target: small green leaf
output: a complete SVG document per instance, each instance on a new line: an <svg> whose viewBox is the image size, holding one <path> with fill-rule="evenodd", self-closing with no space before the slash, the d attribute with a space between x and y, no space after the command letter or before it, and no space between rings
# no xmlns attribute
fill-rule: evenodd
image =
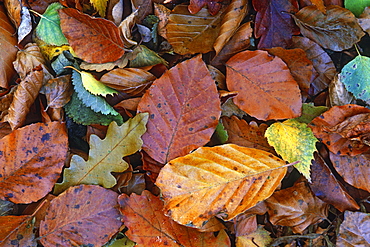
<svg viewBox="0 0 370 247"><path fill-rule="evenodd" d="M276 152L286 161L290 163L299 161L301 162L293 166L300 172L310 181L310 172L311 160L314 159L313 153L316 151L315 143L318 141L313 134L311 129L305 123L301 123L294 119L290 119L283 122L277 122L268 127L265 133L265 137L268 139L268 143L275 148Z"/></svg>
<svg viewBox="0 0 370 247"><path fill-rule="evenodd" d="M317 107L310 103L306 103L302 104L302 115L299 117L297 118L293 118L299 122L308 124L309 123L315 118L320 115L324 112L328 110L328 108L324 106L319 106Z"/></svg>
<svg viewBox="0 0 370 247"><path fill-rule="evenodd" d="M364 11L365 7L370 6L370 0L345 0L344 3L345 8L349 10L357 17Z"/></svg>
<svg viewBox="0 0 370 247"><path fill-rule="evenodd" d="M167 61L165 60L161 57L155 52L143 45L141 45L136 48L135 47L134 54L136 49L140 50L139 51L136 56L135 60L130 61L130 67L135 68L149 66L156 65L161 63L167 66Z"/></svg>
<svg viewBox="0 0 370 247"><path fill-rule="evenodd" d="M225 129L223 124L221 123L223 122L219 122L215 130L215 134L214 132L215 137L219 140L221 144L225 144L229 137L227 131Z"/></svg>
<svg viewBox="0 0 370 247"><path fill-rule="evenodd" d="M95 95L100 95L105 97L108 95L112 95L118 93L117 91L107 86L101 82L95 79L93 75L87 72L81 71L79 71L80 75L81 75L82 83L85 89L91 93Z"/></svg>
<svg viewBox="0 0 370 247"><path fill-rule="evenodd" d="M370 58L365 56L358 55L358 56L343 67L341 74L341 79L347 90L353 94L355 98L360 99L366 102L370 100Z"/></svg>

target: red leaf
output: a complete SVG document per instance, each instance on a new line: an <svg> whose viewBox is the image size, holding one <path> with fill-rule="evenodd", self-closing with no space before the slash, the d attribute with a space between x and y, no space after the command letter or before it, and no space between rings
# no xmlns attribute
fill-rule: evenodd
<svg viewBox="0 0 370 247"><path fill-rule="evenodd" d="M221 0L217 1L211 0L190 0L190 4L188 7L188 9L191 14L195 14L199 12L204 6L208 6L208 10L211 15L215 15L218 13L222 6L225 2L229 2L229 0Z"/></svg>

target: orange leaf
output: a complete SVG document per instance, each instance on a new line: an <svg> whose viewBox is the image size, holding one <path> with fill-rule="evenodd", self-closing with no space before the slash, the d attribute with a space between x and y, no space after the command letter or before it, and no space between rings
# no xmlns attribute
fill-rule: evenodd
<svg viewBox="0 0 370 247"><path fill-rule="evenodd" d="M241 52L232 57L226 64L227 68L227 86L230 91L238 91L238 95L234 99L234 103L242 110L252 116L262 120L279 119L292 118L300 116L302 105L300 91L297 83L293 78L286 64L280 58L271 56L265 51L256 50L258 51L247 51Z"/></svg>
<svg viewBox="0 0 370 247"><path fill-rule="evenodd" d="M117 194L114 192L95 185L78 185L80 186L71 187L67 190L51 201L50 206L44 220L40 225L40 242L45 246L62 246L66 247L73 246L102 246L121 228L120 215L118 209Z"/></svg>
<svg viewBox="0 0 370 247"><path fill-rule="evenodd" d="M37 201L46 195L50 191L59 177L65 160L68 148L68 140L65 125L58 122L52 122L48 124L39 123L30 125L14 131L0 140L0 169L1 173L0 180L0 197L11 201L15 203L28 203Z"/></svg>
<svg viewBox="0 0 370 247"><path fill-rule="evenodd" d="M36 246L35 236L33 232L33 227L32 218L34 217L27 215L21 216L0 216L0 246Z"/></svg>
<svg viewBox="0 0 370 247"><path fill-rule="evenodd" d="M134 241L140 246L150 246L154 247L167 246L171 247L184 246L201 246L205 247L212 246L230 246L230 240L214 236L212 232L206 233L202 233L195 229L194 229L180 225L164 215L163 208L163 203L157 196L152 195L149 191L145 191L140 195L132 194L129 196L125 194L121 194L118 198L124 224L130 229L125 233L130 239Z"/></svg>
<svg viewBox="0 0 370 247"><path fill-rule="evenodd" d="M147 126L147 131L143 136L143 150L155 160L163 164L174 158L187 154L191 151L206 144L208 142L216 127L220 116L220 102L215 83L211 77L207 68L199 55L194 58L186 61L179 64L168 71L160 78L153 82L152 86L147 90L138 106L138 112L149 112L150 116Z"/></svg>
<svg viewBox="0 0 370 247"><path fill-rule="evenodd" d="M226 220L230 220L246 210L254 206L259 202L269 197L280 183L286 172L285 162L270 153L260 150L243 147L232 144L210 147L203 147L185 156L173 160L166 164L161 170L157 179L156 184L161 190L162 195L165 201L165 208L166 214L181 224L199 228L213 216L217 215Z"/></svg>
<svg viewBox="0 0 370 247"><path fill-rule="evenodd" d="M59 10L62 31L65 36L78 57L89 63L101 63L114 62L123 56L124 52L124 45L117 27L114 23L105 19L91 17L78 11L79 10L69 8Z"/></svg>

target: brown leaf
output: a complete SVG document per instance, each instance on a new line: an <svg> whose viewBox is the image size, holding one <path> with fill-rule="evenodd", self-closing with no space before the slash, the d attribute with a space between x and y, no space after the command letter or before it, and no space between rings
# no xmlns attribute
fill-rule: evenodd
<svg viewBox="0 0 370 247"><path fill-rule="evenodd" d="M312 161L311 172L311 176L312 182L310 186L315 195L319 198L325 202L334 206L342 212L349 210L356 210L360 209L359 205L356 202L348 193L342 184L337 180L324 160L321 156L316 153L314 154L315 160Z"/></svg>
<svg viewBox="0 0 370 247"><path fill-rule="evenodd" d="M362 154L354 156L346 156L336 155L330 152L330 158L336 171L341 175L346 182L357 188L365 190L370 192L370 172L369 168L370 164L370 154Z"/></svg>
<svg viewBox="0 0 370 247"><path fill-rule="evenodd" d="M275 192L271 197L266 200L271 223L275 225L282 225L291 227L294 233L302 233L308 226L319 222L326 218L328 213L328 205L314 195L306 182L298 182L292 187Z"/></svg>
<svg viewBox="0 0 370 247"><path fill-rule="evenodd" d="M351 48L356 43L360 41L361 37L365 35L352 12L344 8L334 5L328 6L326 9L328 13L324 14L314 4L303 8L295 15L293 15L295 22L300 28L302 34L306 37L314 41L318 44L327 49L330 49L336 51L340 51Z"/></svg>
<svg viewBox="0 0 370 247"><path fill-rule="evenodd" d="M157 161L152 158L146 153L143 151L141 151L143 165L143 169L146 171L148 171L147 174L154 183L160 171L164 164L161 163Z"/></svg>
<svg viewBox="0 0 370 247"><path fill-rule="evenodd" d="M369 115L370 109L356 105L349 104L342 106L334 106L320 116L315 118L309 125L315 136L327 146L332 153L342 155L350 155L352 156L360 154L370 149L370 146L364 144L369 140L368 133L369 122L362 122L363 120L364 114Z"/></svg>
<svg viewBox="0 0 370 247"><path fill-rule="evenodd" d="M370 7L366 7L364 11L360 16L361 17L357 19L359 24L363 30L369 34L370 32Z"/></svg>
<svg viewBox="0 0 370 247"><path fill-rule="evenodd" d="M311 84L311 87L309 93L312 96L317 94L326 89L334 77L337 73L335 66L330 57L319 45L305 37L300 37L296 36L292 39L294 44L289 48L301 48L306 52L307 58L311 60L316 71L318 75Z"/></svg>
<svg viewBox="0 0 370 247"><path fill-rule="evenodd" d="M11 78L15 73L12 64L16 57L17 50L15 46L17 45L17 40L14 34L16 32L9 20L5 12L3 5L0 5L0 27L1 25L0 34L0 41L1 45L0 54L0 87L4 88L8 88L8 84Z"/></svg>
<svg viewBox="0 0 370 247"><path fill-rule="evenodd" d="M52 188L59 177L67 154L68 146L68 140L65 125L58 122L54 122L47 124L40 123L29 125L14 131L0 140L0 168L1 172L0 185L0 197L11 201L15 203L28 203L37 201L46 195Z"/></svg>
<svg viewBox="0 0 370 247"><path fill-rule="evenodd" d="M123 38L123 42L125 47L129 48L135 45L137 45L137 42L131 39L133 38L132 34L132 30L136 24L139 11L140 10L137 10L133 12L120 23L119 27L118 27L121 32ZM149 2L151 1L146 1Z"/></svg>
<svg viewBox="0 0 370 247"><path fill-rule="evenodd" d="M240 214L233 220L234 224L235 233L236 237L246 235L255 232L257 229L257 220L256 215L248 214Z"/></svg>
<svg viewBox="0 0 370 247"><path fill-rule="evenodd" d="M202 147L191 153L185 156L172 160L162 168L155 184L161 189L161 193L165 203L165 213L173 219L181 224L199 228L213 216L217 215L225 220L230 220L246 210L254 206L259 202L269 197L274 191L280 183L286 172L285 162L270 153L260 150L243 147L232 144L226 144L221 146L209 147Z"/></svg>
<svg viewBox="0 0 370 247"><path fill-rule="evenodd" d="M60 108L62 107L70 101L70 98L73 92L73 89L71 83L71 75L64 75L57 78L49 80L46 85L44 85L42 92L42 93L46 95L47 102L48 106L46 107L55 108Z"/></svg>
<svg viewBox="0 0 370 247"><path fill-rule="evenodd" d="M0 216L0 229L1 227L0 236L0 246L29 246L36 247L37 245L35 238L35 234L33 233L33 229L32 216L26 215L20 216Z"/></svg>
<svg viewBox="0 0 370 247"><path fill-rule="evenodd" d="M167 40L172 46L175 52L182 55L200 53L206 53L213 50L213 46L214 42L218 36L219 28L221 20L221 15L220 13L215 16L211 16L206 9L202 9L195 15L190 14L186 5L177 5L171 13L169 17L169 21L166 27Z"/></svg>
<svg viewBox="0 0 370 247"><path fill-rule="evenodd" d="M141 196L132 193L130 197L123 193L118 198L122 215L122 219L124 223L129 229L125 234L132 240L136 242L140 246L174 246L201 246L205 247L210 246L231 246L230 241L228 238L224 241L218 237L215 237L212 232L202 233L194 229L180 225L164 215L163 208L163 202L157 197L153 195L148 191L144 191Z"/></svg>
<svg viewBox="0 0 370 247"><path fill-rule="evenodd" d="M233 99L235 104L242 110L252 116L262 120L279 119L292 118L300 116L302 103L300 92L297 82L293 79L287 66L280 58L271 56L265 51L256 50L258 51L246 51L239 53L234 56L226 63L227 69L227 85L230 91L238 91L238 95Z"/></svg>
<svg viewBox="0 0 370 247"><path fill-rule="evenodd" d="M17 0L4 0L4 2L8 16L16 28L18 29L19 25L20 26L22 19L21 20L22 5L21 1ZM1 26L3 26L2 24Z"/></svg>
<svg viewBox="0 0 370 247"><path fill-rule="evenodd" d="M157 29L158 34L164 38L167 39L165 26L167 25L170 13L171 13L171 10L160 4L154 3L154 11L155 15L159 18L159 21Z"/></svg>
<svg viewBox="0 0 370 247"><path fill-rule="evenodd" d="M17 87L16 91L14 94L13 102L11 104L8 111L8 115L3 119L8 122L13 130L20 127L24 124L27 115L31 106L34 102L39 93L42 86L43 76L43 71L41 70L36 70L32 72L23 80L20 83ZM41 67L37 68L41 69Z"/></svg>
<svg viewBox="0 0 370 247"><path fill-rule="evenodd" d="M138 106L138 112L149 112L150 116L147 126L147 131L143 136L143 150L155 160L163 164L177 157L187 154L191 151L206 144L208 142L216 127L220 116L220 103L215 83L209 74L208 69L199 55L194 58L186 61L179 64L168 71L160 78L153 82L152 86L147 90Z"/></svg>
<svg viewBox="0 0 370 247"><path fill-rule="evenodd" d="M323 0L300 0L299 3L301 8L306 7L304 6L316 5L319 10L323 13L326 14L326 10Z"/></svg>
<svg viewBox="0 0 370 247"><path fill-rule="evenodd" d="M69 8L59 10L62 31L66 38L78 57L90 63L104 63L116 61L124 54L124 45L118 29L113 22L100 18L95 18L82 13L75 9Z"/></svg>
<svg viewBox="0 0 370 247"><path fill-rule="evenodd" d="M339 74L334 77L334 78L330 84L328 90L329 91L328 100L331 107L334 106L339 106L349 104L354 104L356 100L355 99L352 93L348 92L348 91L345 87L344 83L341 80L340 74Z"/></svg>
<svg viewBox="0 0 370 247"><path fill-rule="evenodd" d="M56 198L52 200L44 221L41 222L40 229L40 242L45 246L79 246L83 245L88 246L102 246L121 228L120 215L118 210L117 195L114 191L108 190L96 185L78 185L80 186L71 187Z"/></svg>
<svg viewBox="0 0 370 247"><path fill-rule="evenodd" d="M110 87L132 96L142 96L145 91L149 88L152 83L156 78L154 75L142 69L136 68L128 68L122 69L118 68L113 70L112 70L102 76L100 79L101 82Z"/></svg>
<svg viewBox="0 0 370 247"><path fill-rule="evenodd" d="M213 46L217 55L221 50L237 30L241 22L245 16L248 11L248 0L232 0L232 1L225 11L222 18L220 29L218 36Z"/></svg>
<svg viewBox="0 0 370 247"><path fill-rule="evenodd" d="M153 12L153 0L132 0L132 5L134 9L138 10L138 14L137 15L139 24L140 23L141 23L147 15L152 14Z"/></svg>
<svg viewBox="0 0 370 247"><path fill-rule="evenodd" d="M366 213L358 212L352 212L346 211L344 215L344 220L341 225L339 231L337 242L337 246L349 247L370 246L369 227L370 215Z"/></svg>
<svg viewBox="0 0 370 247"><path fill-rule="evenodd" d="M223 117L222 122L227 132L229 137L227 143L231 143L246 147L260 149L274 154L274 148L268 144L267 139L264 134L268 126L265 124L260 124L259 126L255 123L248 124L245 120L237 118L236 116L232 116L231 118Z"/></svg>

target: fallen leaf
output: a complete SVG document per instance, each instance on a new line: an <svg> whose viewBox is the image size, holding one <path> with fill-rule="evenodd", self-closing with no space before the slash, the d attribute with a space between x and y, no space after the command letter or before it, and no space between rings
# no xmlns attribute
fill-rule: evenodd
<svg viewBox="0 0 370 247"><path fill-rule="evenodd" d="M73 155L71 159L70 166L64 170L63 182L55 184L54 193L57 194L72 186L82 184L96 184L101 185L106 188L112 188L116 183L116 179L110 172L122 172L128 168L128 165L122 158L136 152L141 149L142 142L140 137L146 130L145 125L148 119L148 114L143 113L138 115L119 126L114 121L109 125L106 136L103 140L95 135L90 135L90 148L88 161L77 155Z"/></svg>
<svg viewBox="0 0 370 247"><path fill-rule="evenodd" d="M222 2L228 2L228 0L213 1L211 0L190 0L190 5L189 3L188 9L191 14L196 14L200 11L201 11L204 6L207 6L208 10L211 15L215 15L219 12L221 8L224 3Z"/></svg>
<svg viewBox="0 0 370 247"><path fill-rule="evenodd" d="M306 182L297 182L294 186L286 189L275 192L271 197L266 200L266 204L268 208L269 218L272 224L277 225L287 226L291 227L294 233L301 233L309 226L320 222L328 216L328 205L315 196L310 189Z"/></svg>
<svg viewBox="0 0 370 247"><path fill-rule="evenodd" d="M20 216L0 216L0 227L2 230L0 233L0 246L33 246L31 247L38 246L35 239L35 235L33 231L33 223L32 216L26 215Z"/></svg>
<svg viewBox="0 0 370 247"><path fill-rule="evenodd" d="M366 7L362 14L361 13L360 18L357 18L359 24L364 31L369 34L370 32L370 7Z"/></svg>
<svg viewBox="0 0 370 247"><path fill-rule="evenodd" d="M200 53L205 53L213 50L213 45L218 35L221 19L221 15L220 13L214 16L211 16L206 9L202 9L196 14L190 14L186 5L177 5L170 14L168 23L166 26L167 41L171 44L175 52L181 55Z"/></svg>
<svg viewBox="0 0 370 247"><path fill-rule="evenodd" d="M123 39L123 43L125 47L129 48L135 45L137 45L137 42L131 39L133 38L132 34L132 30L136 24L139 10L137 10L133 12L121 22L118 28L119 29L121 34L122 34Z"/></svg>
<svg viewBox="0 0 370 247"><path fill-rule="evenodd" d="M61 76L54 79L49 80L47 84L45 84L40 92L44 94L45 94L47 101L47 107L54 108L60 108L67 104L70 100L70 98L72 94L71 75L63 75L65 76Z"/></svg>
<svg viewBox="0 0 370 247"><path fill-rule="evenodd" d="M258 246L262 247L269 246L273 240L270 236L270 232L266 231L261 224L256 231L247 235L239 236L236 239L236 247Z"/></svg>
<svg viewBox="0 0 370 247"><path fill-rule="evenodd" d="M344 7L349 10L356 16L358 16L364 12L365 7L370 6L370 1L368 0L344 0Z"/></svg>
<svg viewBox="0 0 370 247"><path fill-rule="evenodd" d="M3 3L4 3L8 18L10 19L16 28L20 27L21 21L22 5L21 1L17 0L4 0Z"/></svg>
<svg viewBox="0 0 370 247"><path fill-rule="evenodd" d="M153 11L153 2L155 2L156 1L149 0L151 1L145 0L132 0L133 12L137 10L138 11L137 15L139 23L140 22L142 22L146 16L152 13ZM161 2L159 1L158 1L157 2Z"/></svg>
<svg viewBox="0 0 370 247"><path fill-rule="evenodd" d="M314 5L313 5L302 8L299 12L293 16L296 23L300 28L302 35L314 41L324 48L336 51L340 51L351 48L356 43L365 35L358 23L354 15L348 10L335 5L325 7L327 11L325 15Z"/></svg>
<svg viewBox="0 0 370 247"><path fill-rule="evenodd" d="M369 228L368 227L370 219L370 215L367 213L346 211L344 214L344 220L340 226L338 235L337 240L337 246L349 247L364 246L370 246Z"/></svg>
<svg viewBox="0 0 370 247"><path fill-rule="evenodd" d="M120 218L120 214L118 210L117 194L114 192L95 185L81 185L72 187L51 201L50 206L47 211L45 218L41 223L39 232L40 238L40 242L45 246L79 246L83 245L88 246L101 246L107 242L118 231L121 226Z"/></svg>
<svg viewBox="0 0 370 247"><path fill-rule="evenodd" d="M194 58L186 61L179 64L168 71L160 78L153 82L152 86L147 90L138 106L138 112L149 112L148 130L143 136L143 150L155 160L163 164L167 163L170 160L189 153L191 151L206 144L210 139L217 125L220 114L220 103L217 91L216 86L200 56ZM207 91L207 96L201 93Z"/></svg>
<svg viewBox="0 0 370 247"><path fill-rule="evenodd" d="M136 242L140 246L191 246L201 246L205 247L210 246L231 246L230 241L227 237L226 241L214 236L213 232L202 233L195 229L183 226L170 219L170 218L164 215L163 208L163 202L157 197L146 190L141 195L132 194L129 196L125 194L121 194L118 198L122 215L122 220L128 228L128 230L125 234L132 240Z"/></svg>
<svg viewBox="0 0 370 247"><path fill-rule="evenodd" d="M301 9L302 8L306 6L315 5L322 13L326 14L326 10L325 5L323 0L303 0L299 1ZM328 4L326 5L330 5L332 4ZM337 5L339 5L338 3Z"/></svg>
<svg viewBox="0 0 370 247"><path fill-rule="evenodd" d="M90 2L98 12L100 16L104 18L106 13L107 4L108 0L90 0Z"/></svg>
<svg viewBox="0 0 370 247"><path fill-rule="evenodd" d="M329 103L331 107L335 106L339 106L349 104L353 104L355 103L355 99L352 93L348 92L348 91L343 83L341 79L341 75L339 73L338 75L334 77L334 78L330 84L328 89L329 93L328 97Z"/></svg>
<svg viewBox="0 0 370 247"><path fill-rule="evenodd" d="M154 3L154 14L158 17L159 21L157 29L158 35L162 36L163 38L167 39L165 26L167 25L170 13L171 13L171 10L160 4Z"/></svg>
<svg viewBox="0 0 370 247"><path fill-rule="evenodd" d="M130 60L130 67L134 68L150 66L156 65L161 63L167 66L167 61L162 58L155 52L143 45L139 45L141 46L137 46L132 53L136 54L135 58Z"/></svg>
<svg viewBox="0 0 370 247"><path fill-rule="evenodd" d="M59 122L52 122L47 124L37 123L15 130L0 140L1 162L0 197L11 201L15 203L21 203L25 204L37 201L44 197L52 188L59 177L67 154L68 146L68 140L65 125Z"/></svg>
<svg viewBox="0 0 370 247"><path fill-rule="evenodd" d="M252 207L261 201L269 197L280 183L286 172L285 162L270 153L260 150L243 147L232 144L210 147L202 147L191 153L185 156L172 160L162 168L156 181L156 185L161 189L161 193L165 202L165 213L180 224L199 228L213 216L217 215L225 220L231 220L239 214Z"/></svg>
<svg viewBox="0 0 370 247"><path fill-rule="evenodd" d="M84 71L74 70L76 71L80 74L83 87L89 92L94 95L100 95L104 97L108 95L113 95L118 93L117 91L107 86L103 83L102 82L97 80L92 74Z"/></svg>
<svg viewBox="0 0 370 247"><path fill-rule="evenodd" d="M59 10L62 31L65 36L78 57L87 62L92 63L104 63L116 61L125 53L124 49L124 45L118 29L113 22L100 18L95 18L82 13L75 9L69 8Z"/></svg>
<svg viewBox="0 0 370 247"><path fill-rule="evenodd" d="M303 123L309 124L313 119L317 117L323 113L328 110L328 108L324 106L314 106L314 104L312 103L306 103L302 104L302 115L299 117L294 119L297 121Z"/></svg>
<svg viewBox="0 0 370 247"><path fill-rule="evenodd" d="M301 97L299 88L297 82L293 79L287 66L280 58L271 56L265 51L256 50L258 51L247 51L241 52L232 57L226 64L227 68L226 76L228 89L231 91L238 91L238 95L233 99L235 104L242 110L254 117L261 120L281 119L298 117L301 113Z"/></svg>

